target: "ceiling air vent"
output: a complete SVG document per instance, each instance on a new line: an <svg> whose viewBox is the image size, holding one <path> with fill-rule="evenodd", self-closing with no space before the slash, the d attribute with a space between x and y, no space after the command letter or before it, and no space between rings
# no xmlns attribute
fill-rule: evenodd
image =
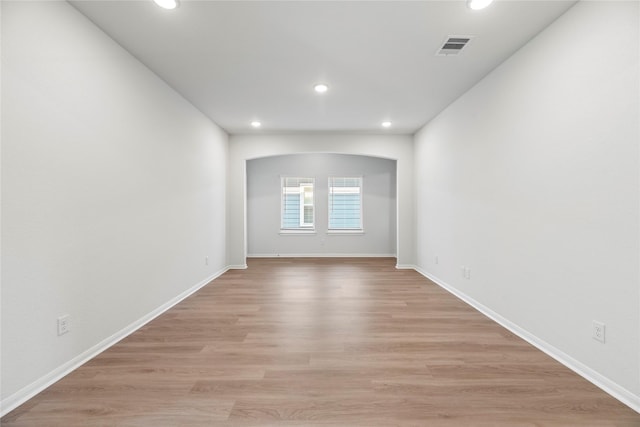
<svg viewBox="0 0 640 427"><path fill-rule="evenodd" d="M472 38L472 36L449 36L444 42L440 49L436 52L436 56L444 56L459 55L461 51L465 48Z"/></svg>

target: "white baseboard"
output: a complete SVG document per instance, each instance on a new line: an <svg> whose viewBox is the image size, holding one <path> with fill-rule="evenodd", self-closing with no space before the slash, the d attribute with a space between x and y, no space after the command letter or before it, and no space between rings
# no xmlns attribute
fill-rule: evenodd
<svg viewBox="0 0 640 427"><path fill-rule="evenodd" d="M304 254L296 253L294 254L248 254L246 258L395 258L397 254L376 254L354 253L312 253Z"/></svg>
<svg viewBox="0 0 640 427"><path fill-rule="evenodd" d="M397 264L396 267L396 269L412 269L417 271L417 269L415 265L409 264Z"/></svg>
<svg viewBox="0 0 640 427"><path fill-rule="evenodd" d="M123 339L194 293L213 280L220 276L233 267L229 266L219 271L198 283L136 321L90 348L42 377L13 394L0 401L0 417L5 415L79 367L88 361Z"/></svg>
<svg viewBox="0 0 640 427"><path fill-rule="evenodd" d="M488 317L567 367L606 392L635 411L640 413L640 397L577 360L517 325L465 294L433 275L423 270L416 266L415 270L458 298L470 305Z"/></svg>
<svg viewBox="0 0 640 427"><path fill-rule="evenodd" d="M247 264L243 264L239 265L229 265L227 268L227 270L236 269L246 269L248 268Z"/></svg>

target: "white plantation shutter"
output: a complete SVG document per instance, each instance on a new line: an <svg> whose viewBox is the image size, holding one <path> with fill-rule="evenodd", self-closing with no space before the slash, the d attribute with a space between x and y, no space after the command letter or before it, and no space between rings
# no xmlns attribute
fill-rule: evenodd
<svg viewBox="0 0 640 427"><path fill-rule="evenodd" d="M302 177L282 177L282 194L281 229L304 229L313 228L315 215L314 210L314 179Z"/></svg>
<svg viewBox="0 0 640 427"><path fill-rule="evenodd" d="M331 230L362 230L362 177L329 177L329 217L328 228Z"/></svg>

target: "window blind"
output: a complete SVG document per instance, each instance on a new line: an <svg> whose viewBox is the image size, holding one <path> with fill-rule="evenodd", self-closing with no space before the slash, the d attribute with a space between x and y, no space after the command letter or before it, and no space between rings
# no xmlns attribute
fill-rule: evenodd
<svg viewBox="0 0 640 427"><path fill-rule="evenodd" d="M329 177L329 215L328 228L335 230L362 230L362 177Z"/></svg>

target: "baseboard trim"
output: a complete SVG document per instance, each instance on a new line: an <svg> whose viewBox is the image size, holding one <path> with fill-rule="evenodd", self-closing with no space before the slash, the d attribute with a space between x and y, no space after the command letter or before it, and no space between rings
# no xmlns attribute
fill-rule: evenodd
<svg viewBox="0 0 640 427"><path fill-rule="evenodd" d="M15 393L0 401L0 417L4 416L36 395L64 377L85 363L134 332L188 297L233 267L234 266L228 266L203 280L136 321L73 358L67 362L30 384Z"/></svg>
<svg viewBox="0 0 640 427"><path fill-rule="evenodd" d="M248 254L246 258L396 258L396 254L376 254L354 253L323 253L303 254L297 253L295 254Z"/></svg>
<svg viewBox="0 0 640 427"><path fill-rule="evenodd" d="M246 269L248 268L247 264L241 264L237 265L231 265L227 267L227 270L236 269Z"/></svg>
<svg viewBox="0 0 640 427"><path fill-rule="evenodd" d="M423 270L416 266L415 270L422 275L435 283L442 288L476 309L483 314L507 329L584 378L629 407L640 414L640 397L592 369L550 344L505 318L469 296L456 289L437 277Z"/></svg>
<svg viewBox="0 0 640 427"><path fill-rule="evenodd" d="M417 267L415 265L409 264L397 264L395 268L398 269L412 269L417 271Z"/></svg>

